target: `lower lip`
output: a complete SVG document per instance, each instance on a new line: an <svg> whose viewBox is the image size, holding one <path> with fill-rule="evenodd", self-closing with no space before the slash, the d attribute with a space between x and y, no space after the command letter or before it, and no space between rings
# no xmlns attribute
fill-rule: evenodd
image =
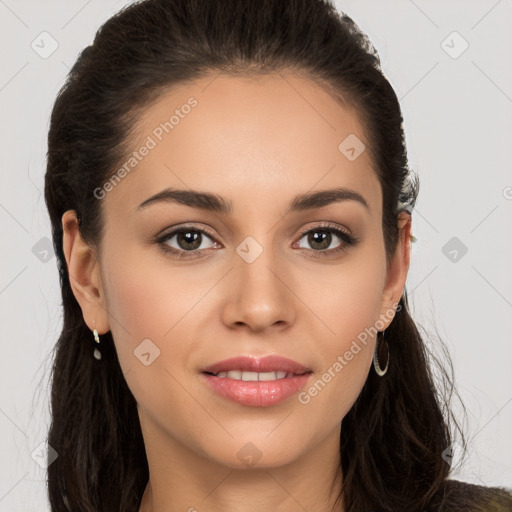
<svg viewBox="0 0 512 512"><path fill-rule="evenodd" d="M201 374L209 386L220 395L237 403L244 405L258 407L266 407L277 404L296 394L306 383L311 375L311 373L269 381L243 381L226 377L222 378L209 374L203 373Z"/></svg>

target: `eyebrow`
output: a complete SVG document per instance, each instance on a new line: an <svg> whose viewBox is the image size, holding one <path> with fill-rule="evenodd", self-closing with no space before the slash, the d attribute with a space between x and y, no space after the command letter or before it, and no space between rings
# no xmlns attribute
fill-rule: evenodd
<svg viewBox="0 0 512 512"><path fill-rule="evenodd" d="M194 208L226 214L232 213L233 209L232 202L227 200L216 194L192 190L183 190L167 188L150 197L141 203L136 209L136 211L142 210L153 204L160 203L172 203L185 205ZM360 203L369 211L369 205L363 196L354 190L346 188L335 188L296 196L291 202L285 213L295 212L324 207L334 203L351 200Z"/></svg>

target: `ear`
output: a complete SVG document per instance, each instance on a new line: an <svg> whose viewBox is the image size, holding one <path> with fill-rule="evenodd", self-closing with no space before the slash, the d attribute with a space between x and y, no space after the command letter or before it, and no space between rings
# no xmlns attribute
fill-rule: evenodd
<svg viewBox="0 0 512 512"><path fill-rule="evenodd" d="M94 250L85 243L80 234L76 212L72 210L68 210L62 215L63 237L63 250L67 265L70 284L74 295L80 305L85 322L92 332L96 327L100 335L110 331L109 321L99 264Z"/></svg>
<svg viewBox="0 0 512 512"><path fill-rule="evenodd" d="M403 293L410 264L411 244L411 227L412 222L411 215L404 211L399 214L397 219L399 231L397 247L393 256L388 266L386 281L382 297L380 315L380 319L385 325L384 329L388 327L394 317L394 311Z"/></svg>

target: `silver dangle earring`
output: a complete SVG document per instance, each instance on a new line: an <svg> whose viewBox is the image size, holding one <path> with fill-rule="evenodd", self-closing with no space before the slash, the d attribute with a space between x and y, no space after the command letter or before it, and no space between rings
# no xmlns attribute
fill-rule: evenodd
<svg viewBox="0 0 512 512"><path fill-rule="evenodd" d="M95 348L94 351L94 357L98 360L102 359L101 358L101 352L97 349L99 348ZM95 328L93 332L94 336L95 342L99 344L100 342L100 341L97 330Z"/></svg>
<svg viewBox="0 0 512 512"><path fill-rule="evenodd" d="M382 333L382 336L380 340L377 340L373 357L373 363L376 373L381 377L385 375L388 369L389 365L389 360L390 356L388 343L384 341L384 335L385 329ZM379 362L379 358L378 353L379 347L383 342L387 350L386 365L384 369L382 369Z"/></svg>

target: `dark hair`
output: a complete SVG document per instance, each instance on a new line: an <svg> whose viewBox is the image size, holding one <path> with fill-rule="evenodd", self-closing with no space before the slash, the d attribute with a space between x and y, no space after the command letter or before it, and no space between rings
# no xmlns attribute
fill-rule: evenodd
<svg viewBox="0 0 512 512"><path fill-rule="evenodd" d="M62 246L63 238L62 214L75 209L83 239L101 254L103 220L100 201L96 200L93 191L106 182L129 151L139 113L172 86L179 86L210 73L247 76L293 71L322 85L340 102L355 108L364 128L372 160L382 188L383 206L382 226L388 263L396 248L398 239L397 214L406 205L413 209L420 185L408 167L401 110L395 92L381 70L379 56L368 39L347 15L340 14L328 0L145 0L128 5L99 28L93 43L81 52L55 102L49 130L45 198L52 225L53 242L60 274L64 315L62 332L56 345L51 394L51 423L48 442L59 456L48 468L48 493L52 511L137 512L149 474L135 400L126 383L110 332L103 336L101 363L91 356L91 335L71 288ZM344 485L341 496L346 512L456 510L452 496L459 496L461 510L483 510L494 499L496 512L511 506L512 497L503 490L472 487L458 494L448 479L450 467L441 455L452 445L451 424L461 431L449 408L453 378L439 363L437 375L430 365L435 362L409 312L405 291L396 314L385 333L392 350L388 373L381 379L371 371L360 395L342 422L340 451Z"/></svg>

